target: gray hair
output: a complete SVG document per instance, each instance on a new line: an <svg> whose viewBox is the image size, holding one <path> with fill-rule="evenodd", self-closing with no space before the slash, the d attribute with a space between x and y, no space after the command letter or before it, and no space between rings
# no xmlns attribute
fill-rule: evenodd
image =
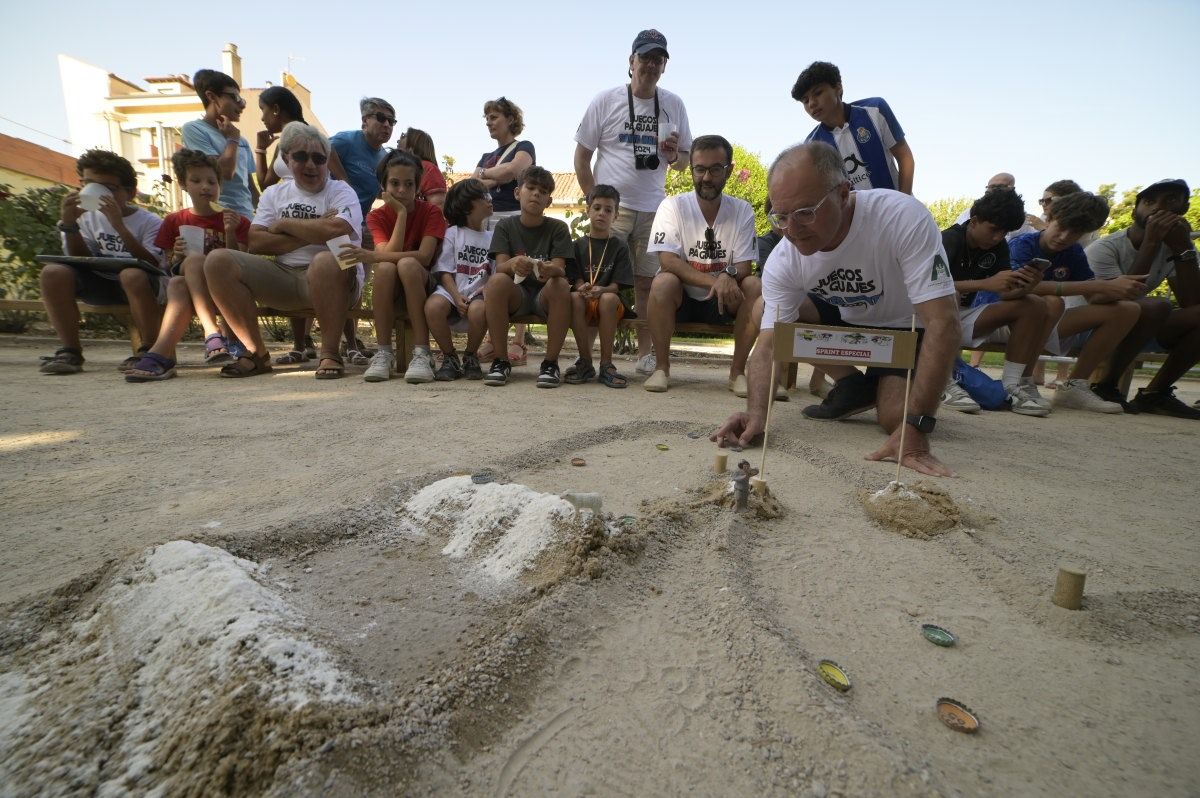
<svg viewBox="0 0 1200 798"><path fill-rule="evenodd" d="M775 171L783 165L791 165L803 156L807 156L816 172L821 176L828 191L848 181L845 171L842 156L836 149L827 143L814 141L792 145L781 152L768 169L768 184L772 179Z"/></svg>
<svg viewBox="0 0 1200 798"><path fill-rule="evenodd" d="M287 154L293 151L299 145L309 142L315 142L324 154L329 155L330 147L328 139L316 128L303 122L294 121L287 124L283 129L280 136L278 147L280 153Z"/></svg>
<svg viewBox="0 0 1200 798"><path fill-rule="evenodd" d="M389 115L394 117L396 113L392 105L383 99L376 97L365 97L360 100L360 116L365 116L379 112L385 112Z"/></svg>

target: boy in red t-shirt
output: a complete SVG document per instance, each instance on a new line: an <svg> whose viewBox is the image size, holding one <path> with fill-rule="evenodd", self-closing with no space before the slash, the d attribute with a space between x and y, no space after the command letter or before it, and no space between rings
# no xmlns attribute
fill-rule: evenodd
<svg viewBox="0 0 1200 798"><path fill-rule="evenodd" d="M385 204L371 211L366 220L375 245L374 251L350 245L343 245L341 259L374 265L372 301L378 348L363 377L367 382L389 380L395 362L392 337L397 311L404 308L412 326L415 345L404 379L411 384L434 381L429 342L429 332L424 313L425 300L438 286L430 270L446 232L445 218L438 206L416 199L423 172L421 161L410 152L397 150L381 163L377 171Z"/></svg>
<svg viewBox="0 0 1200 798"><path fill-rule="evenodd" d="M128 382L160 381L175 376L175 349L184 334L193 315L198 317L205 333L205 362L210 366L233 361L229 345L216 320L218 311L208 290L203 271L204 260L209 251L232 246L245 251L250 221L236 212L219 205L220 179L215 157L195 150L181 149L171 159L177 179L190 198L193 207L175 212L165 217L154 244L162 250L164 263L172 276L167 286L167 303L155 345L125 374ZM181 228L188 227L199 228L202 239L201 253L190 248Z"/></svg>

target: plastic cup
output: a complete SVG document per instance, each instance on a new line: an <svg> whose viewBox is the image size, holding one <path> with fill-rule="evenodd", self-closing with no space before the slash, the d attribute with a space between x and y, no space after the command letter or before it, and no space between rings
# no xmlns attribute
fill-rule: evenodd
<svg viewBox="0 0 1200 798"><path fill-rule="evenodd" d="M204 242L205 236L204 229L198 226L190 225L181 225L179 228L179 234L185 240L187 255L204 255Z"/></svg>
<svg viewBox="0 0 1200 798"><path fill-rule="evenodd" d="M340 267L344 270L358 266L358 260L347 260L345 253L341 252L342 245L349 245L353 243L349 235L343 235L325 242L328 248L338 261Z"/></svg>
<svg viewBox="0 0 1200 798"><path fill-rule="evenodd" d="M90 183L82 187L79 193L80 202L79 203L81 208L86 211L98 211L100 207L100 199L105 196L112 196L112 193L102 185L95 183Z"/></svg>
<svg viewBox="0 0 1200 798"><path fill-rule="evenodd" d="M664 144L673 134L677 133L677 126L672 123L659 124L659 145L662 149Z"/></svg>

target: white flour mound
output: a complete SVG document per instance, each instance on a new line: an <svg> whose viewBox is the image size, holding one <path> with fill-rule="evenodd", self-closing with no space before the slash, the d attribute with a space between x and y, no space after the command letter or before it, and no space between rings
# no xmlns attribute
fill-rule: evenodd
<svg viewBox="0 0 1200 798"><path fill-rule="evenodd" d="M284 600L256 580L260 567L220 549L186 541L174 541L147 550L98 594L87 617L46 634L21 655L0 681L0 782L82 787L99 795L120 793L134 785L145 788L164 758L179 750L182 740L234 706L244 715L249 712L290 713L312 702L355 703L348 680L326 652L302 636L298 614Z"/></svg>
<svg viewBox="0 0 1200 798"><path fill-rule="evenodd" d="M449 528L449 540L441 553L455 559L476 558L479 572L497 582L511 581L532 565L540 553L554 543L563 541L575 509L570 503L558 496L536 492L522 485L493 483L475 485L469 477L451 477L431 484L411 498L404 509L414 532L433 524Z"/></svg>

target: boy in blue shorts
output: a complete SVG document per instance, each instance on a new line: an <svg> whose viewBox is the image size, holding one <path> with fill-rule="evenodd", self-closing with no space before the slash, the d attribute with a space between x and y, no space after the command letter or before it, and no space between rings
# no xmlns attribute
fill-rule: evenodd
<svg viewBox="0 0 1200 798"><path fill-rule="evenodd" d="M79 333L78 300L93 305L128 305L144 344L138 355L126 359L118 368L126 372L150 346L158 330L167 277L136 267L125 268L116 273L57 263L46 263L41 272L40 283L43 304L61 345L52 357L45 358L39 370L46 374L62 375L81 372L84 361ZM159 217L130 203L136 195L137 175L131 163L117 154L93 148L80 155L75 167L84 187L95 185L103 188L98 210L85 211L81 206L80 191L70 191L62 200L59 228L64 255L86 257L131 257L157 266L161 251L153 244L162 222Z"/></svg>
<svg viewBox="0 0 1200 798"><path fill-rule="evenodd" d="M547 348L536 383L538 388L557 388L561 383L558 359L570 321L571 308L570 289L566 277L566 264L575 255L567 223L544 216L544 211L551 204L555 183L552 173L541 167L531 165L521 174L517 196L521 209L520 215L502 219L493 232L491 251L496 263L496 274L490 279L485 295L485 307L491 340L497 352L507 352L509 322L513 317L534 315L547 320ZM510 378L511 366L507 360L496 358L484 380L486 386L504 386Z"/></svg>

